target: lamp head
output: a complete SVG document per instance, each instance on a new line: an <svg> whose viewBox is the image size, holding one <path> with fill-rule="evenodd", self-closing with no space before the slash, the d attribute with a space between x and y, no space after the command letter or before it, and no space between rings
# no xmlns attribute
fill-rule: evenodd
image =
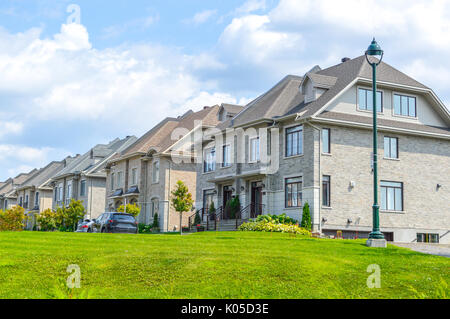
<svg viewBox="0 0 450 319"><path fill-rule="evenodd" d="M374 38L367 50L366 53L366 55L371 56L381 56L383 55L383 51L379 45Z"/></svg>

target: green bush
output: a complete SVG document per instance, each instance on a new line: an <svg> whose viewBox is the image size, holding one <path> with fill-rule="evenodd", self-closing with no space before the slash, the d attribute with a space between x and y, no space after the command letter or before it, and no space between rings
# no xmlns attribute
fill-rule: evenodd
<svg viewBox="0 0 450 319"><path fill-rule="evenodd" d="M133 215L136 219L139 214L140 214L141 210L141 208L136 204L127 204L126 207L126 213L129 214ZM122 205L116 210L119 212L124 213L125 211L125 207L126 206Z"/></svg>
<svg viewBox="0 0 450 319"><path fill-rule="evenodd" d="M52 211L51 209L47 209L37 215L36 220L40 230L43 231L53 231L57 228L56 223L56 212Z"/></svg>
<svg viewBox="0 0 450 319"><path fill-rule="evenodd" d="M142 234L151 233L152 233L152 226L150 225L148 225L141 223L139 224L138 225L138 232Z"/></svg>
<svg viewBox="0 0 450 319"><path fill-rule="evenodd" d="M272 215L268 214L270 215L261 215L257 217L256 221L259 222L261 221L272 222L276 224L282 224L289 225L298 224L298 221L294 219L289 217L285 214L279 215Z"/></svg>
<svg viewBox="0 0 450 319"><path fill-rule="evenodd" d="M202 222L200 214L200 212L198 209L195 215L194 221L194 225L200 225Z"/></svg>
<svg viewBox="0 0 450 319"><path fill-rule="evenodd" d="M24 208L17 206L13 207L13 208L5 210L0 210L0 231L22 231L25 226L25 222L27 218L24 212Z"/></svg>
<svg viewBox="0 0 450 319"><path fill-rule="evenodd" d="M311 236L310 231L293 224L288 224L290 225L284 224L276 223L272 221L266 221L254 221L242 224L239 228L240 231L248 231L271 232L276 232L296 234L300 235Z"/></svg>
<svg viewBox="0 0 450 319"><path fill-rule="evenodd" d="M159 218L158 213L155 213L154 215L152 227L153 229L158 230L159 228Z"/></svg>
<svg viewBox="0 0 450 319"><path fill-rule="evenodd" d="M303 205L303 210L301 226L302 227L310 231L311 231L311 221L310 208L308 203L306 202L304 206Z"/></svg>

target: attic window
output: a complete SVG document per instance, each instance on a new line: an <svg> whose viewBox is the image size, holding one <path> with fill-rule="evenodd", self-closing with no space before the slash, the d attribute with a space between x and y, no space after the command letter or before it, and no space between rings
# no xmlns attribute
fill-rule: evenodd
<svg viewBox="0 0 450 319"><path fill-rule="evenodd" d="M360 110L373 111L373 94L372 90L364 89L359 87L358 92L358 109ZM383 111L383 94L381 91L377 91L377 112L382 113Z"/></svg>

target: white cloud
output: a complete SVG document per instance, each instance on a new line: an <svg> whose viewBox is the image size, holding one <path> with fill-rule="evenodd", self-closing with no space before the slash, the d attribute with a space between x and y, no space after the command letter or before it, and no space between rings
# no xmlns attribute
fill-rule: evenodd
<svg viewBox="0 0 450 319"><path fill-rule="evenodd" d="M213 9L215 10L204 10L195 14L192 18L183 20L184 23L198 25L205 23L207 21L217 14L217 10Z"/></svg>
<svg viewBox="0 0 450 319"><path fill-rule="evenodd" d="M185 103L186 107L191 108L198 108L198 106L208 106L219 105L222 103L227 103L236 104L237 100L232 96L230 94L222 93L217 93L211 94L207 92L202 92L199 94L194 98L189 100Z"/></svg>
<svg viewBox="0 0 450 319"><path fill-rule="evenodd" d="M240 18L234 18L230 24L226 27L219 40L219 46L225 50L229 54L233 54L237 55L246 62L259 64L269 60L276 62L276 58L282 57L286 51L294 47L301 47L302 35L293 33L273 31L270 27L271 21L269 17L265 15L248 15Z"/></svg>
<svg viewBox="0 0 450 319"><path fill-rule="evenodd" d="M5 136L8 135L17 135L23 132L23 123L19 122L7 121L1 121L0 119L0 139Z"/></svg>
<svg viewBox="0 0 450 319"><path fill-rule="evenodd" d="M266 8L266 1L264 0L247 0L242 6L238 7L235 11L235 13L240 14L245 13L249 13L260 10L265 10Z"/></svg>
<svg viewBox="0 0 450 319"><path fill-rule="evenodd" d="M27 104L20 110L25 118L32 119L73 121L78 120L88 121L100 119L105 122L118 123L127 122L129 127L139 127L138 132L143 132L163 117L184 110L187 101L201 101L207 91L208 96L229 98L227 94L217 89L214 81L207 82L198 80L191 71L202 69L223 69L224 65L220 63L209 54L201 54L197 57L182 55L176 50L158 45L127 45L101 50L93 49L89 41L89 36L85 27L80 24L62 25L61 31L51 39L41 39L41 31L31 30L23 34L13 35L0 33L0 42L9 41L14 42L16 37L21 41L21 45L15 47L13 54L4 49L0 54L0 91L16 92L26 98ZM154 118L156 109L158 117Z"/></svg>

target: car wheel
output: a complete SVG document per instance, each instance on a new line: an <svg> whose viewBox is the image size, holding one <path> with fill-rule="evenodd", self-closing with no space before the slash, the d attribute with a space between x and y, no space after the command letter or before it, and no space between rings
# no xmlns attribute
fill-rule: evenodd
<svg viewBox="0 0 450 319"><path fill-rule="evenodd" d="M88 228L87 232L90 233L92 233L92 229L90 228Z"/></svg>
<svg viewBox="0 0 450 319"><path fill-rule="evenodd" d="M105 233L105 228L102 228L101 231L101 233Z"/></svg>

